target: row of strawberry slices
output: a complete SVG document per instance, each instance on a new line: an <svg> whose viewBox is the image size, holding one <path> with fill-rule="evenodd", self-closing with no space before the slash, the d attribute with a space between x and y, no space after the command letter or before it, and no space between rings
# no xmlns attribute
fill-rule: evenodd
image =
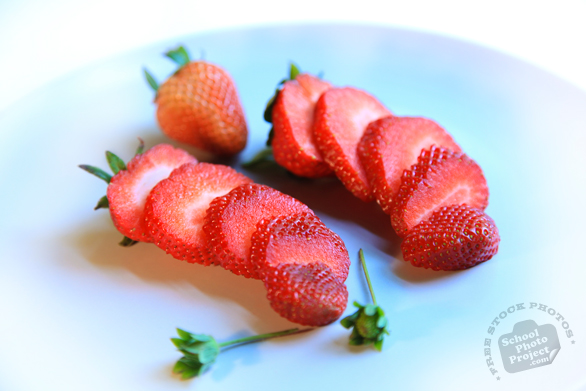
<svg viewBox="0 0 586 391"><path fill-rule="evenodd" d="M133 241L151 242L178 259L203 265L220 265L238 275L263 280L271 306L282 316L294 322L311 326L320 326L331 323L341 316L346 307L348 295L344 282L347 277L350 263L347 250L338 235L328 229L307 206L295 199L267 186L252 183L249 178L227 166L200 162L186 152L168 145L162 144L137 155L110 178L107 190L107 202L114 225L124 235Z"/></svg>
<svg viewBox="0 0 586 391"><path fill-rule="evenodd" d="M392 226L400 237L405 238L402 247L404 259L415 265L436 270L459 270L474 266L489 259L497 252L500 239L497 228L491 218L482 213L488 204L488 187L481 169L474 161L464 154L459 146L445 130L433 121L425 118L395 116L381 103L367 92L349 87L339 88L309 74L296 74L282 84L264 117L273 124L271 144L275 161L295 175L317 179L334 173L349 191L365 202L376 200L385 212L391 216Z"/></svg>

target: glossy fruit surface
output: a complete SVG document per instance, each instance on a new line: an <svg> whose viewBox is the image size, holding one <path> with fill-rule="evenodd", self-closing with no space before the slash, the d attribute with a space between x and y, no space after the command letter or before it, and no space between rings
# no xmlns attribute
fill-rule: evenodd
<svg viewBox="0 0 586 391"><path fill-rule="evenodd" d="M424 150L418 158L418 162L409 169L404 171L399 191L391 207L391 224L399 236L405 237L411 229L422 221L427 219L438 209L445 206L461 204L466 204L473 208L484 210L488 204L489 191L486 180L480 167L471 159L464 154L433 146L428 150Z"/></svg>
<svg viewBox="0 0 586 391"><path fill-rule="evenodd" d="M364 201L372 201L374 197L365 172L357 152L357 146L369 123L391 114L375 97L361 90L349 87L343 88L332 88L323 93L317 103L314 120L314 135L316 144L326 162L345 186L349 190L357 197Z"/></svg>
<svg viewBox="0 0 586 391"><path fill-rule="evenodd" d="M107 189L107 195L110 213L113 223L122 234L133 240L145 242L153 242L144 221L145 217L144 210L146 200L152 188L160 181L167 178L174 169L186 163L196 164L198 160L186 152L166 144L160 144L136 156L127 163L127 170L122 170L112 177Z"/></svg>
<svg viewBox="0 0 586 391"><path fill-rule="evenodd" d="M246 146L248 133L245 117L234 82L229 74L219 66L203 61L195 61L185 65L159 87L155 100L157 107L157 118L163 132L169 137L175 140L192 145L203 150L220 155L232 155L238 153Z"/></svg>
<svg viewBox="0 0 586 391"><path fill-rule="evenodd" d="M409 232L401 246L402 253L405 261L411 262L414 266L428 268L435 270L457 270L466 269L488 260L497 253L500 240L499 232L493 220L481 211L464 205L454 205L443 207L438 210L427 220L421 222Z"/></svg>

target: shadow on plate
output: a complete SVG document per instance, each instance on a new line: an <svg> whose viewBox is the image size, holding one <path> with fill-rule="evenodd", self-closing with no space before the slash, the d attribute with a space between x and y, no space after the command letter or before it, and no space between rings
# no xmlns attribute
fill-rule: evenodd
<svg viewBox="0 0 586 391"><path fill-rule="evenodd" d="M449 272L445 271L436 271L414 266L409 263L404 261L402 255L398 254L391 264L391 270L395 275L403 280L413 283L425 283L431 281L435 281L454 276L462 271Z"/></svg>
<svg viewBox="0 0 586 391"><path fill-rule="evenodd" d="M122 237L112 225L108 215L105 211L102 216L96 217L92 224L84 224L77 230L65 235L63 240L77 250L81 257L97 268L108 270L115 269L125 269L145 281L172 287L174 285L188 284L206 295L226 299L238 304L252 316L242 322L248 322L253 330L261 332L291 328L297 326L283 318L271 309L266 298L266 291L262 282L235 275L217 266L205 266L189 263L175 259L151 243L138 243L131 247L122 247L117 244Z"/></svg>

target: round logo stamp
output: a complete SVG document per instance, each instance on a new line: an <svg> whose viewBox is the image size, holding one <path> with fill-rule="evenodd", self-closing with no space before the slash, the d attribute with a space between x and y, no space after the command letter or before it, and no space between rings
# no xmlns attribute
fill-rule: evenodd
<svg viewBox="0 0 586 391"><path fill-rule="evenodd" d="M560 313L556 309L542 303L531 302L515 304L500 312L489 325L483 348L486 363L490 372L497 380L501 380L503 370L511 374L541 367L547 365L551 365L561 349L560 339L571 346L576 343L573 331L568 320Z"/></svg>

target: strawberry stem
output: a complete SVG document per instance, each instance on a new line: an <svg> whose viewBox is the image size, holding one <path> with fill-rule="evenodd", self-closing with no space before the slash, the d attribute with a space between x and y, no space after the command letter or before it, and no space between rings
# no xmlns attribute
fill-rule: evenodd
<svg viewBox="0 0 586 391"><path fill-rule="evenodd" d="M219 344L220 348L238 344L252 343L274 338L282 337L290 335L298 334L306 332L313 330L313 328L302 329L295 328L277 332L276 332L241 338L225 342Z"/></svg>
<svg viewBox="0 0 586 391"><path fill-rule="evenodd" d="M89 165L79 165L78 167L91 174L103 180L107 183L109 184L112 177L111 175L96 167Z"/></svg>
<svg viewBox="0 0 586 391"><path fill-rule="evenodd" d="M134 245L139 242L137 241L136 241L125 236L124 236L121 242L119 242L119 245L123 247L129 247Z"/></svg>
<svg viewBox="0 0 586 391"><path fill-rule="evenodd" d="M158 91L159 87L159 85L155 78L148 72L146 68L143 68L144 75L150 87L156 92Z"/></svg>
<svg viewBox="0 0 586 391"><path fill-rule="evenodd" d="M138 145L137 149L135 153L135 156L143 153L145 148L144 140L142 138L138 137L139 143L139 147Z"/></svg>
<svg viewBox="0 0 586 391"><path fill-rule="evenodd" d="M114 174L118 174L119 171L127 169L125 164L123 160L113 153L109 151L106 151L106 157L108 164L110 168Z"/></svg>
<svg viewBox="0 0 586 391"><path fill-rule="evenodd" d="M301 72L296 64L292 62L290 62L290 80L294 80Z"/></svg>
<svg viewBox="0 0 586 391"><path fill-rule="evenodd" d="M94 209L95 210L101 209L102 208L108 209L109 207L109 202L107 198L107 196L103 196L98 202Z"/></svg>
<svg viewBox="0 0 586 391"><path fill-rule="evenodd" d="M353 305L359 309L353 314L344 318L340 322L343 327L352 330L349 340L349 344L354 346L359 345L367 345L372 344L377 351L382 351L384 336L390 334L387 329L388 321L382 308L378 306L376 300L368 272L365 262L363 250L359 249L359 256L364 272L372 298L374 304L362 305L355 301Z"/></svg>
<svg viewBox="0 0 586 391"><path fill-rule="evenodd" d="M169 58L181 67L185 66L186 65L190 62L190 58L188 53L186 49L182 46L180 46L177 48L169 51L165 53L165 56Z"/></svg>
<svg viewBox="0 0 586 391"><path fill-rule="evenodd" d="M359 255L360 261L362 265L367 282L372 299L374 304L377 305L377 304L374 292L372 286L367 267L366 266L363 250L361 248L359 251Z"/></svg>

